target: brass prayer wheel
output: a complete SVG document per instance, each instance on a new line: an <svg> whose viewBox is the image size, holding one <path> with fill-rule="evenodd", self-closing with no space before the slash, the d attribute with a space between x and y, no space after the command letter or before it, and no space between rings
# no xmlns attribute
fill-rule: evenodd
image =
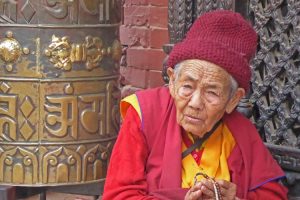
<svg viewBox="0 0 300 200"><path fill-rule="evenodd" d="M119 75L119 61L121 54L121 47L118 37L118 31L120 19L120 4L118 0L26 0L12 1L0 1L0 149L0 184L31 186L68 185L94 182L105 178L110 153L117 134L119 121L119 110L118 106L120 95L117 82Z"/></svg>

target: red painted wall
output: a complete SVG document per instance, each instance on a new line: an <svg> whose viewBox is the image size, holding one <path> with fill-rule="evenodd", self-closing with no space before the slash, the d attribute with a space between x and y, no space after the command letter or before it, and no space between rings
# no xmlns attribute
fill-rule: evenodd
<svg viewBox="0 0 300 200"><path fill-rule="evenodd" d="M120 81L122 89L122 97L126 96L137 90L156 87L164 84L161 74L163 60L166 56L161 47L169 41L167 25L168 5L168 0L125 0L123 4L123 22L120 28L120 39L123 46L124 44L123 55L120 70L121 76Z"/></svg>

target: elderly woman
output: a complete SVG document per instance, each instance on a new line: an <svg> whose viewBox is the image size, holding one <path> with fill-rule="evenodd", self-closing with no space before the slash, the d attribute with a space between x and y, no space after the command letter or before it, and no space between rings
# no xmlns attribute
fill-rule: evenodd
<svg viewBox="0 0 300 200"><path fill-rule="evenodd" d="M249 61L256 51L257 36L254 30L239 14L229 11L219 10L202 15L193 25L182 42L175 45L169 57L168 64L169 86L141 91L122 100L121 105L121 113L124 120L116 143L111 158L106 181L103 199L107 200L118 199L122 200L135 199L183 199L187 200L210 199L224 199L228 200L241 199L287 199L287 190L278 181L284 174L264 145L251 122L235 111L237 104L249 89L250 75Z"/></svg>

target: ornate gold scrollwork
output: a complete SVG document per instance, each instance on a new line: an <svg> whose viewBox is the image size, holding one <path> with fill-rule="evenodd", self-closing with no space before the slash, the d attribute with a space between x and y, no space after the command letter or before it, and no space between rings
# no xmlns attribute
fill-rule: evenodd
<svg viewBox="0 0 300 200"><path fill-rule="evenodd" d="M1 94L0 97L1 98L0 103L0 138L4 139L8 141L16 140L17 136L17 122L16 118L17 114L17 95L9 94Z"/></svg>
<svg viewBox="0 0 300 200"><path fill-rule="evenodd" d="M47 104L45 104L45 108L50 113L46 115L45 126L46 130L52 135L56 137L60 137L60 138L64 137L70 132L71 132L71 136L77 140L78 132L77 128L78 124L78 111L77 106L78 108L78 102L77 97L72 96L58 97L48 96L46 97L47 101Z"/></svg>
<svg viewBox="0 0 300 200"><path fill-rule="evenodd" d="M20 147L15 147L8 150L6 150L0 149L1 154L0 157L0 181L3 182L7 179L11 180L14 183L22 183L20 184L27 183L37 183L38 181L38 159L37 155L33 152L24 148Z"/></svg>
<svg viewBox="0 0 300 200"><path fill-rule="evenodd" d="M87 36L85 42L84 46L86 49L86 68L89 70L91 70L97 67L105 54L105 48L101 48L103 47L103 43L101 39L97 37L95 37Z"/></svg>
<svg viewBox="0 0 300 200"><path fill-rule="evenodd" d="M69 179L74 178L78 182L82 181L82 176L81 172L82 168L82 162L80 154L71 149L65 147L61 147L59 148L48 152L43 158L43 164L42 168L43 174L43 183L61 183L71 181L75 181Z"/></svg>
<svg viewBox="0 0 300 200"><path fill-rule="evenodd" d="M86 184L103 182L106 176L110 156L119 126L118 106L120 93L117 82L119 61L118 57L121 52L121 46L118 40L118 33L121 3L115 0L0 0L0 22L1 26L0 37L0 184L15 185L29 187L45 187L52 186Z"/></svg>
<svg viewBox="0 0 300 200"><path fill-rule="evenodd" d="M61 69L67 70L71 70L72 66L70 55L71 55L71 44L69 43L69 39L68 37L64 37L60 38L53 35L52 38L52 42L49 46L48 49L45 50L45 55L49 57L50 57L50 62L54 64L54 67Z"/></svg>
<svg viewBox="0 0 300 200"><path fill-rule="evenodd" d="M12 71L13 69L12 64L16 62L18 60L22 53L22 49L20 44L17 40L13 38L13 33L10 31L9 30L6 34L6 38L1 39L0 42L0 58L6 65L6 70L8 71Z"/></svg>
<svg viewBox="0 0 300 200"><path fill-rule="evenodd" d="M108 48L103 47L103 42L101 38L97 37L87 36L84 43L80 44L70 44L68 37L57 37L53 34L51 43L45 51L45 55L49 57L50 62L54 64L54 67L68 71L72 70L72 63L79 62L85 62L86 70L92 70L99 66L104 56L111 56L115 61L119 60L121 53L121 46L119 41L115 40L112 45L112 47L106 47Z"/></svg>

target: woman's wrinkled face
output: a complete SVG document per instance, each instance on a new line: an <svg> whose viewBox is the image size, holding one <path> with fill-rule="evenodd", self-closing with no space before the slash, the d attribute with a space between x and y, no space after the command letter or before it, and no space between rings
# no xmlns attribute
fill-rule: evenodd
<svg viewBox="0 0 300 200"><path fill-rule="evenodd" d="M230 97L231 91L231 82L230 75L225 70L214 64L200 60L187 60L180 63L181 67L177 77L176 78L173 69L169 68L168 73L170 80L169 86L170 92L175 102L177 113L177 123L183 127L187 131L197 136L202 137L206 132L210 131L216 122L221 119L225 112L231 112L237 104L233 105Z"/></svg>

